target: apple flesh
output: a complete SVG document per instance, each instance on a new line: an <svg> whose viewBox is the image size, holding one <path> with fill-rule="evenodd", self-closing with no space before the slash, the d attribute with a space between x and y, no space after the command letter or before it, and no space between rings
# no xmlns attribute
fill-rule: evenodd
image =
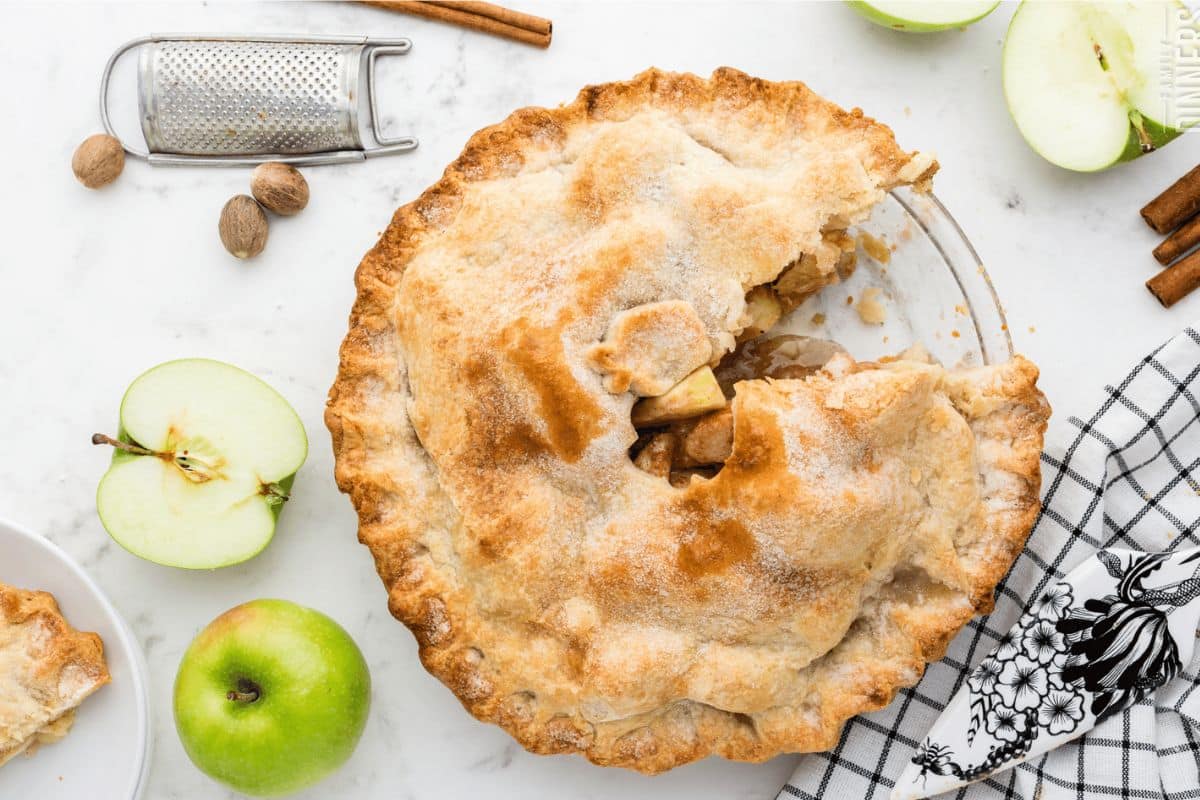
<svg viewBox="0 0 1200 800"><path fill-rule="evenodd" d="M275 796L293 792L315 783L341 766L351 755L363 731L369 711L370 685L369 669L358 647L346 631L326 615L285 600L263 599L241 604L218 617L199 633L185 652L175 679L173 705L177 730L187 755L202 772L240 792L255 796Z"/></svg>
<svg viewBox="0 0 1200 800"><path fill-rule="evenodd" d="M921 33L943 31L949 29L965 27L987 16L999 5L999 0L959 0L955 3L944 0L850 0L849 5L867 19L877 24L899 31Z"/></svg>
<svg viewBox="0 0 1200 800"><path fill-rule="evenodd" d="M1011 116L1028 144L1048 161L1066 169L1084 172L1098 171L1164 146L1183 131L1168 124L1166 103L1161 94L1159 62L1164 52L1162 41L1169 17L1183 7L1173 2L1026 2L1016 10L1004 42L1002 71L1005 96Z"/></svg>
<svg viewBox="0 0 1200 800"><path fill-rule="evenodd" d="M635 427L647 427L696 416L725 407L727 401L711 368L704 366L696 370L661 396L642 398L633 405L631 419Z"/></svg>
<svg viewBox="0 0 1200 800"><path fill-rule="evenodd" d="M300 419L282 396L255 376L225 363L202 359L187 359L165 363L141 375L129 387L121 403L119 436L115 439L98 433L92 442L115 447L112 462L97 490L97 507L103 526L122 547L145 559L168 566L197 569L221 567L245 561L262 550L272 538L283 501L287 499L295 474L307 456L307 439Z"/></svg>

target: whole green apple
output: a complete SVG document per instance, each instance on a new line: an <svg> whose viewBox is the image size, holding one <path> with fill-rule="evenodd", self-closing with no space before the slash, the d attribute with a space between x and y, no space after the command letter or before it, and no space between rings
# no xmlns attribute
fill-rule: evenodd
<svg viewBox="0 0 1200 800"><path fill-rule="evenodd" d="M215 619L195 637L181 661L174 688L174 714L178 732L188 757L205 774L243 793L256 796L275 796L290 793L315 783L337 769L351 756L364 728L369 709L370 679L367 665L357 645L342 627L325 615L285 600L261 599L236 606Z"/></svg>

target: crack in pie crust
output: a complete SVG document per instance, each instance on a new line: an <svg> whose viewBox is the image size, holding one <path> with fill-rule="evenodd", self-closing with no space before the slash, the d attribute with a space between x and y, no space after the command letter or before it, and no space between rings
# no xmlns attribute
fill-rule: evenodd
<svg viewBox="0 0 1200 800"><path fill-rule="evenodd" d="M913 353L885 363L859 364L841 354L807 378L742 380L728 406L734 432L721 470L673 483L635 466L628 452L639 436L630 419L637 397L718 365L744 332L762 327L747 294L766 285L789 306L846 272L845 231L897 184L925 187L937 166L930 156L901 151L887 127L823 100L801 83L771 83L723 68L708 78L650 70L627 82L588 87L571 104L555 109L527 108L476 134L439 182L401 210L356 272L357 297L327 410L340 489L350 494L395 616L415 633L423 663L480 719L500 724L534 753L582 752L591 761L654 773L713 753L741 761L830 748L847 717L886 705L899 688L913 685L971 615L990 609L992 590L1023 544L1038 508L1039 454L1048 411L1029 361L952 372Z"/></svg>
<svg viewBox="0 0 1200 800"><path fill-rule="evenodd" d="M51 743L65 737L73 720L74 711L86 697L110 680L99 635L74 630L64 619L52 595L44 592L22 590L0 583L0 766L21 752L30 753L39 745Z"/></svg>

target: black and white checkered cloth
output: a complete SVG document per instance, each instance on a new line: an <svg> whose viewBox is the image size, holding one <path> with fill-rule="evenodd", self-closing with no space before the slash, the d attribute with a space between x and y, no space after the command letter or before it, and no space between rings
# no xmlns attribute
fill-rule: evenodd
<svg viewBox="0 0 1200 800"><path fill-rule="evenodd" d="M1190 327L1139 362L1117 386L1106 386L1102 402L1090 417L1053 421L1043 456L1043 508L1026 547L998 589L994 613L970 623L952 642L944 659L931 665L918 686L901 692L888 708L850 720L833 752L803 756L795 774L779 793L778 800L837 798L885 800L917 746L970 671L1016 621L1028 601L1103 546L1159 551L1200 545L1200 333ZM1105 797L1174 800L1200 799L1200 646L1189 667L1154 696L1106 720L1082 738L983 781L944 795L961 799L1080 800Z"/></svg>

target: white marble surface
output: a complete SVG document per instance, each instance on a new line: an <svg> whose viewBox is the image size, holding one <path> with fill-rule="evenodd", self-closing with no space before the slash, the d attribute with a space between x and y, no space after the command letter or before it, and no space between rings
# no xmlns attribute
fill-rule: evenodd
<svg viewBox="0 0 1200 800"><path fill-rule="evenodd" d="M726 63L767 78L801 78L837 102L856 104L893 125L903 145L936 151L942 164L936 190L970 235L996 282L1018 347L1043 365L1043 386L1060 415L1082 410L1101 383L1200 313L1200 293L1166 313L1141 286L1155 266L1148 253L1156 240L1136 214L1142 203L1197 161L1200 136L1190 136L1149 158L1097 175L1070 175L1043 162L1023 144L1005 112L999 77L1000 42L1011 7L965 32L912 38L873 27L839 4L527 4L556 21L554 47L546 52L350 4L250 4L0 5L0 187L0 513L41 531L75 556L94 575L133 626L150 660L157 748L148 798L224 797L229 794L191 767L174 733L168 698L178 658L194 633L216 614L245 599L279 595L322 609L344 624L365 650L375 679L374 706L365 738L347 768L304 797L404 798L469 797L767 798L791 772L796 756L754 766L710 760L655 778L593 767L579 758L528 756L500 730L471 720L448 691L421 670L410 635L389 617L366 550L356 543L352 507L336 490L322 411L353 293L351 272L396 208L434 180L471 132L522 105L565 102L585 83L628 77L648 65L703 72ZM401 34L414 38L415 50L383 82L392 130L420 136L422 147L410 156L308 171L313 202L297 219L274 220L267 252L250 264L237 263L221 250L215 220L226 197L246 189L246 172L156 169L132 161L117 184L99 193L81 189L67 168L74 145L99 127L94 103L98 75L111 49L145 32L187 30ZM195 354L228 360L264 376L290 399L304 419L313 446L275 540L266 552L247 564L213 573L178 572L139 560L110 542L95 515L94 490L109 455L87 443L92 431L114 429L121 392L136 373L163 360Z"/></svg>

